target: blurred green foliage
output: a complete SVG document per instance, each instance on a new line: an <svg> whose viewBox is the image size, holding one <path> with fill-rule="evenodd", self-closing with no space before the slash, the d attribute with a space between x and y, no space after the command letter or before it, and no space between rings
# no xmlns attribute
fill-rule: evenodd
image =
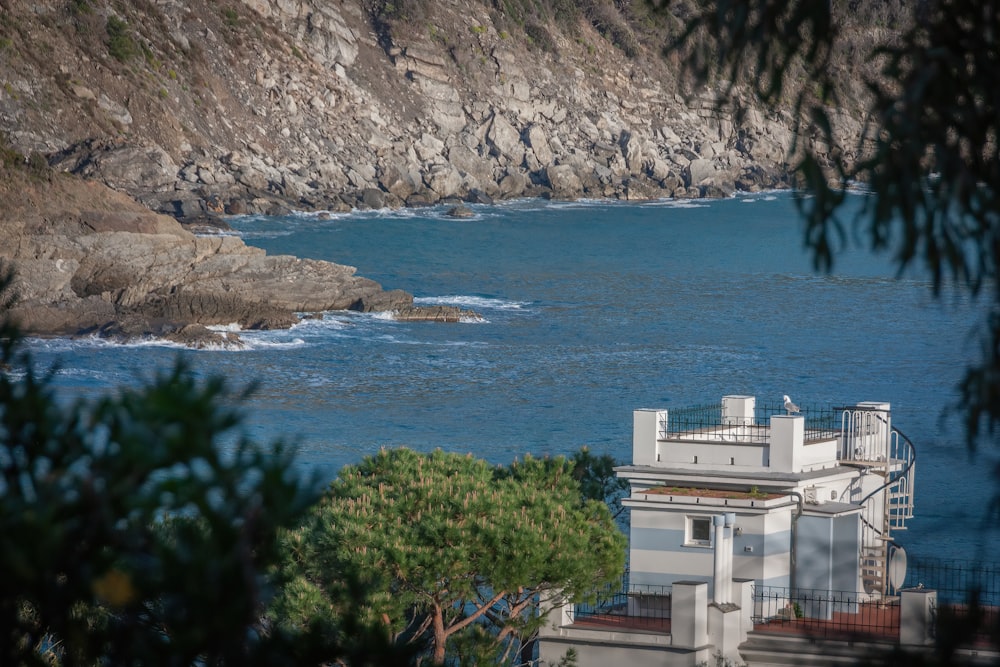
<svg viewBox="0 0 1000 667"><path fill-rule="evenodd" d="M240 416L228 406L241 399L219 379L200 380L182 363L141 385L89 402L65 403L50 388L55 369L40 373L21 346L17 328L4 317L0 331L0 572L0 664L278 665L293 664L296 653L312 647L260 624L262 609L280 585L270 569L278 558L276 532L297 521L317 497L317 485L296 474L291 451L279 442L263 447L233 433ZM7 270L0 281L1 314L10 303L12 274Z"/></svg>

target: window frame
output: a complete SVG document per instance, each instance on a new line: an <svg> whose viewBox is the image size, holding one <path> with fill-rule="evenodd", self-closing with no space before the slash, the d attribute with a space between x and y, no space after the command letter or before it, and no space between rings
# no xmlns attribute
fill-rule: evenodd
<svg viewBox="0 0 1000 667"><path fill-rule="evenodd" d="M685 518L685 537L684 546L688 547L705 548L712 548L713 544L712 516L700 515L687 515ZM707 539L703 539L696 537L696 531L695 524L705 522L707 525Z"/></svg>

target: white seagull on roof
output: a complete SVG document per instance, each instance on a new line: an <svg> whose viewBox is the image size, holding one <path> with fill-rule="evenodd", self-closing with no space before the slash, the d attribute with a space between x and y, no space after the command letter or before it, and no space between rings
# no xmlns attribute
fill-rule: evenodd
<svg viewBox="0 0 1000 667"><path fill-rule="evenodd" d="M784 408L787 414L797 413L801 412L800 411L799 407L793 403L788 395L783 395L784 404Z"/></svg>

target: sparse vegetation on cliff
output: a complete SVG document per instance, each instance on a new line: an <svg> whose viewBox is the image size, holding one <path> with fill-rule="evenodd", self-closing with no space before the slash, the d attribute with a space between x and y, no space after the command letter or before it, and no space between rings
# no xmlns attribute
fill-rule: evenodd
<svg viewBox="0 0 1000 667"><path fill-rule="evenodd" d="M124 63L136 56L139 50L130 33L128 25L125 21L111 14L108 18L106 26L106 30L108 37L108 51L111 56L117 60Z"/></svg>

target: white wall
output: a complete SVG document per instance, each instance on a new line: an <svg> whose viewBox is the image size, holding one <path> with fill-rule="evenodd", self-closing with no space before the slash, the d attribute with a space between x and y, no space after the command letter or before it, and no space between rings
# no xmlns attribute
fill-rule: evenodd
<svg viewBox="0 0 1000 667"><path fill-rule="evenodd" d="M734 508L696 508L692 506L676 505L658 509L632 507L630 531L630 582L639 585L668 585L679 580L696 580L710 582L713 575L714 551L710 546L685 546L686 524L688 517L696 516L709 518L724 511L732 512ZM735 512L733 578L752 579L767 585L789 586L792 507L788 505L765 512Z"/></svg>

